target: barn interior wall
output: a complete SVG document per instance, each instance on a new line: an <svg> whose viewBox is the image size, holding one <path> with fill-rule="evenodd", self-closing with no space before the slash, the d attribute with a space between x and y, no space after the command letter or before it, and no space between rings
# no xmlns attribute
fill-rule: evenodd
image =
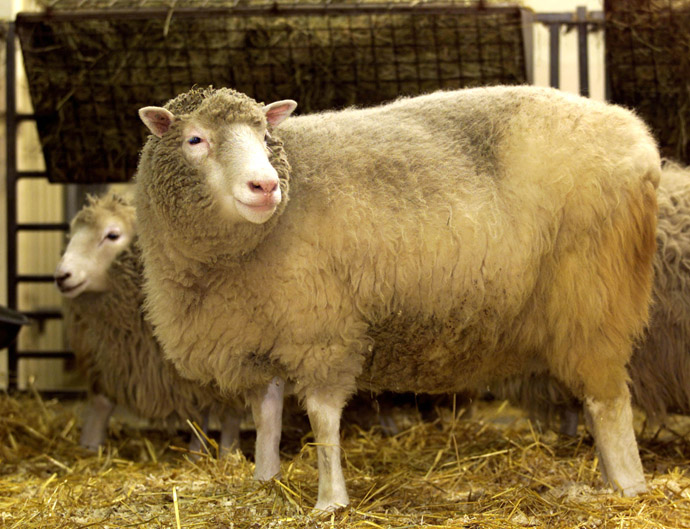
<svg viewBox="0 0 690 529"><path fill-rule="evenodd" d="M42 179L20 180L17 208L20 222L60 222L65 218L65 186L50 183ZM58 232L22 234L19 240L19 273L52 273L64 243L64 235ZM20 387L25 387L30 379L35 379L37 387L43 389L63 388L80 384L80 380L64 368L64 360L25 360L20 363ZM19 345L22 350L60 350L65 346L61 323L57 321L42 326L32 325L22 331ZM562 30L561 36L560 62L561 66L560 85L563 90L578 92L577 32ZM51 284L29 284L21 286L18 293L20 310L53 309L60 306L60 295ZM18 157L21 170L43 170L43 160L34 123L28 122L22 125L18 139ZM591 33L588 42L590 57L589 71L591 96L597 99L604 99L604 53L603 32ZM534 23L534 80L536 85L549 85L549 31L544 25ZM586 6L588 10L603 10L601 0L523 0L522 4L539 12L573 12L579 6ZM7 255L5 141L0 153L0 255ZM18 52L17 87L17 104L19 112L32 112L26 79ZM17 12L38 9L32 0L12 0L0 3L0 19L12 20ZM4 46L0 52L3 82L0 82L2 119L0 136L4 139L5 124ZM0 266L0 303L7 304L6 268ZM0 351L0 387L6 384L6 350ZM119 190L127 190L127 185L119 185Z"/></svg>

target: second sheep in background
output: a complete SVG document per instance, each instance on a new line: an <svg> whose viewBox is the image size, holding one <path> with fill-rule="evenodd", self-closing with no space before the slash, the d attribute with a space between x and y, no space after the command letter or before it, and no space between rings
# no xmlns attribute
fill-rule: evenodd
<svg viewBox="0 0 690 529"><path fill-rule="evenodd" d="M123 197L112 192L99 198L89 197L88 203L71 222L70 241L55 271L55 282L65 298L65 317L69 341L87 377L90 396L80 440L83 447L94 450L104 443L109 419L115 405L122 405L142 417L170 424L191 420L200 425L206 424L209 412L216 414L222 421L221 452L239 447L239 429L244 407L238 402L225 400L210 386L203 386L180 376L172 363L164 359L160 346L143 314L142 267L136 242L135 208ZM199 440L193 434L190 450L194 451L200 448Z"/></svg>

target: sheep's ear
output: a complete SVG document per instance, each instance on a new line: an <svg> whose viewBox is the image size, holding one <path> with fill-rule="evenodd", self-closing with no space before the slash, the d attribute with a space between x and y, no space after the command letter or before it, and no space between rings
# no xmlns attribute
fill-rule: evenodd
<svg viewBox="0 0 690 529"><path fill-rule="evenodd" d="M288 117L290 116L297 106L296 102L292 100L282 100L280 101L274 102L263 107L263 110L266 116L268 123L273 127L278 125Z"/></svg>
<svg viewBox="0 0 690 529"><path fill-rule="evenodd" d="M141 119L150 131L156 136L160 138L167 132L170 126L175 120L175 116L170 112L168 110L161 107L148 106L141 108L138 112Z"/></svg>

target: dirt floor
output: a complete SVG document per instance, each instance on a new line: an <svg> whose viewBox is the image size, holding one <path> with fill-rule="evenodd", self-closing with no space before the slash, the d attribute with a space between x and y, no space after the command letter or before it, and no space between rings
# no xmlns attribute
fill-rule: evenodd
<svg viewBox="0 0 690 529"><path fill-rule="evenodd" d="M460 417L462 409L441 408L422 421L419 411L409 407L394 413L400 432L391 436L383 435L377 420L343 421L344 469L352 504L334 513L322 514L311 511L317 495L316 450L306 422L297 416L286 421L283 443L282 481L259 485L251 480L254 432L249 428L242 431L241 451L222 460L215 459L212 441L209 452L195 458L185 449L190 435L184 431L168 433L142 427L120 416L112 420L108 444L99 454L91 454L78 447L78 433L83 402L45 400L34 394L0 398L0 527L28 529L38 528L137 527L246 529L251 528L407 528L422 527L478 529L520 527L587 528L690 528L690 421L684 417L672 417L667 428L644 432L639 443L650 491L639 498L626 499L602 487L591 438L581 425L577 438L562 438L552 432L540 433L521 412L500 402L477 402L470 418Z"/></svg>

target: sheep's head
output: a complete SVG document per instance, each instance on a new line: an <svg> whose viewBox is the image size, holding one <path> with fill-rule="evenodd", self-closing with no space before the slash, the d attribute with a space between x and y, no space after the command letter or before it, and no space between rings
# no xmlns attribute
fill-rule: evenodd
<svg viewBox="0 0 690 529"><path fill-rule="evenodd" d="M108 289L108 271L115 258L130 245L135 235L135 214L133 205L121 196L114 193L109 193L99 198L89 197L87 204L72 220L70 230L69 243L56 269L54 276L57 287L65 297L74 298L84 292L102 292Z"/></svg>
<svg viewBox="0 0 690 529"><path fill-rule="evenodd" d="M243 224L262 225L275 216L285 205L288 182L287 164L282 156L282 145L271 137L271 131L292 113L296 106L295 101L285 100L262 106L244 94L228 89L193 90L176 98L163 107L143 107L138 113L153 135L144 150L137 181L156 191L148 193L155 199L176 206L174 220L169 212L161 212L174 232L184 231L185 227L203 223L206 236L210 234L205 226L224 224L228 231L236 235ZM203 219L199 216L201 210L206 210ZM215 218L209 219L210 212Z"/></svg>

